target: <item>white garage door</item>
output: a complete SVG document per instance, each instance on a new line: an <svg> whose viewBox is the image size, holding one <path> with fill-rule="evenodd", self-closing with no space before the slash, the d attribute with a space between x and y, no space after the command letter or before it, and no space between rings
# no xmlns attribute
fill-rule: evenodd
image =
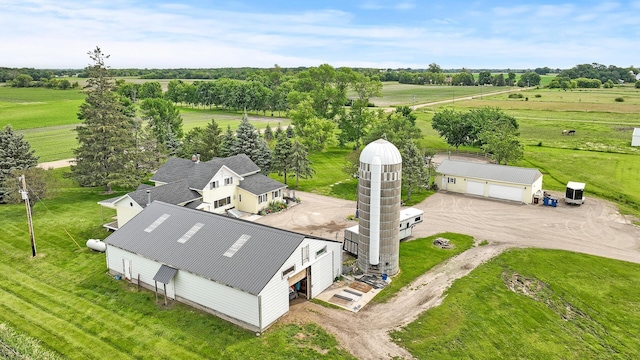
<svg viewBox="0 0 640 360"><path fill-rule="evenodd" d="M333 256L332 252L329 252L316 262L311 265L312 298L314 298L333 283Z"/></svg>
<svg viewBox="0 0 640 360"><path fill-rule="evenodd" d="M475 195L484 196L485 182L467 181L467 183L466 190L467 194Z"/></svg>
<svg viewBox="0 0 640 360"><path fill-rule="evenodd" d="M507 186L501 185L489 184L489 197L500 199L510 200L522 202L523 200L523 193L524 189L520 187Z"/></svg>

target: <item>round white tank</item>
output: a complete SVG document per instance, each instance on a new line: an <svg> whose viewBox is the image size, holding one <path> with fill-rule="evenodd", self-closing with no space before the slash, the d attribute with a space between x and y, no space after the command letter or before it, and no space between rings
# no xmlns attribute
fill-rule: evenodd
<svg viewBox="0 0 640 360"><path fill-rule="evenodd" d="M91 249L97 251L102 252L106 251L106 244L98 239L90 239L86 241L86 246Z"/></svg>
<svg viewBox="0 0 640 360"><path fill-rule="evenodd" d="M358 188L359 229L358 246L358 267L367 273L385 273L392 275L398 272L399 242L399 226L400 204L402 161L401 154L395 146L386 140L380 139L367 145L361 153Z"/></svg>

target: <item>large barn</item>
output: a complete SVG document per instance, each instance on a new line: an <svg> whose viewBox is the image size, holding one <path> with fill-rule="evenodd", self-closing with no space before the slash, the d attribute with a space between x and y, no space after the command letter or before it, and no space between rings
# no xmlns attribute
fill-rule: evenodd
<svg viewBox="0 0 640 360"><path fill-rule="evenodd" d="M151 289L157 289L167 297L205 310L253 331L263 331L289 310L290 292L296 289L296 293L309 299L315 297L328 287L341 272L341 242L295 233L221 215L200 211L156 201L152 203L105 240L107 265L109 271Z"/></svg>
<svg viewBox="0 0 640 360"><path fill-rule="evenodd" d="M533 202L534 195L541 195L543 175L538 169L472 162L452 160L446 159L436 169L438 174L435 180L440 189L448 191L491 198L505 200L515 201L529 204Z"/></svg>

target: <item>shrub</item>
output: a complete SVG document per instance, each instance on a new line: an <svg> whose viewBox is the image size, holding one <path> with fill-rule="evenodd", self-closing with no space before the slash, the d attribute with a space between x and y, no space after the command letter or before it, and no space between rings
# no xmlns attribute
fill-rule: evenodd
<svg viewBox="0 0 640 360"><path fill-rule="evenodd" d="M617 102L624 102L624 98L622 97L616 97L615 100Z"/></svg>
<svg viewBox="0 0 640 360"><path fill-rule="evenodd" d="M640 80L639 80L635 82L635 88L636 88L640 89Z"/></svg>
<svg viewBox="0 0 640 360"><path fill-rule="evenodd" d="M513 94L509 94L508 97L509 98L515 99L519 99L523 98L523 95L520 93L511 93Z"/></svg>
<svg viewBox="0 0 640 360"><path fill-rule="evenodd" d="M543 96L540 94L535 94L536 99L537 98L541 98Z"/></svg>

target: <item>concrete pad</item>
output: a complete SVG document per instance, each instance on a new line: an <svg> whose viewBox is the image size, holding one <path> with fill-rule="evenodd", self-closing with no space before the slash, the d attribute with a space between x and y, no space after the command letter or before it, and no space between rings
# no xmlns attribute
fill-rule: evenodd
<svg viewBox="0 0 640 360"><path fill-rule="evenodd" d="M369 292L364 293L349 287L349 285L357 280L354 279L346 279L334 284L316 297L318 299L352 312L357 313L377 295L382 289L378 289L372 288ZM345 305L340 304L330 301L335 294L351 298L353 299L353 301ZM359 296L352 293L357 293L362 294ZM388 277L387 284L391 281Z"/></svg>

